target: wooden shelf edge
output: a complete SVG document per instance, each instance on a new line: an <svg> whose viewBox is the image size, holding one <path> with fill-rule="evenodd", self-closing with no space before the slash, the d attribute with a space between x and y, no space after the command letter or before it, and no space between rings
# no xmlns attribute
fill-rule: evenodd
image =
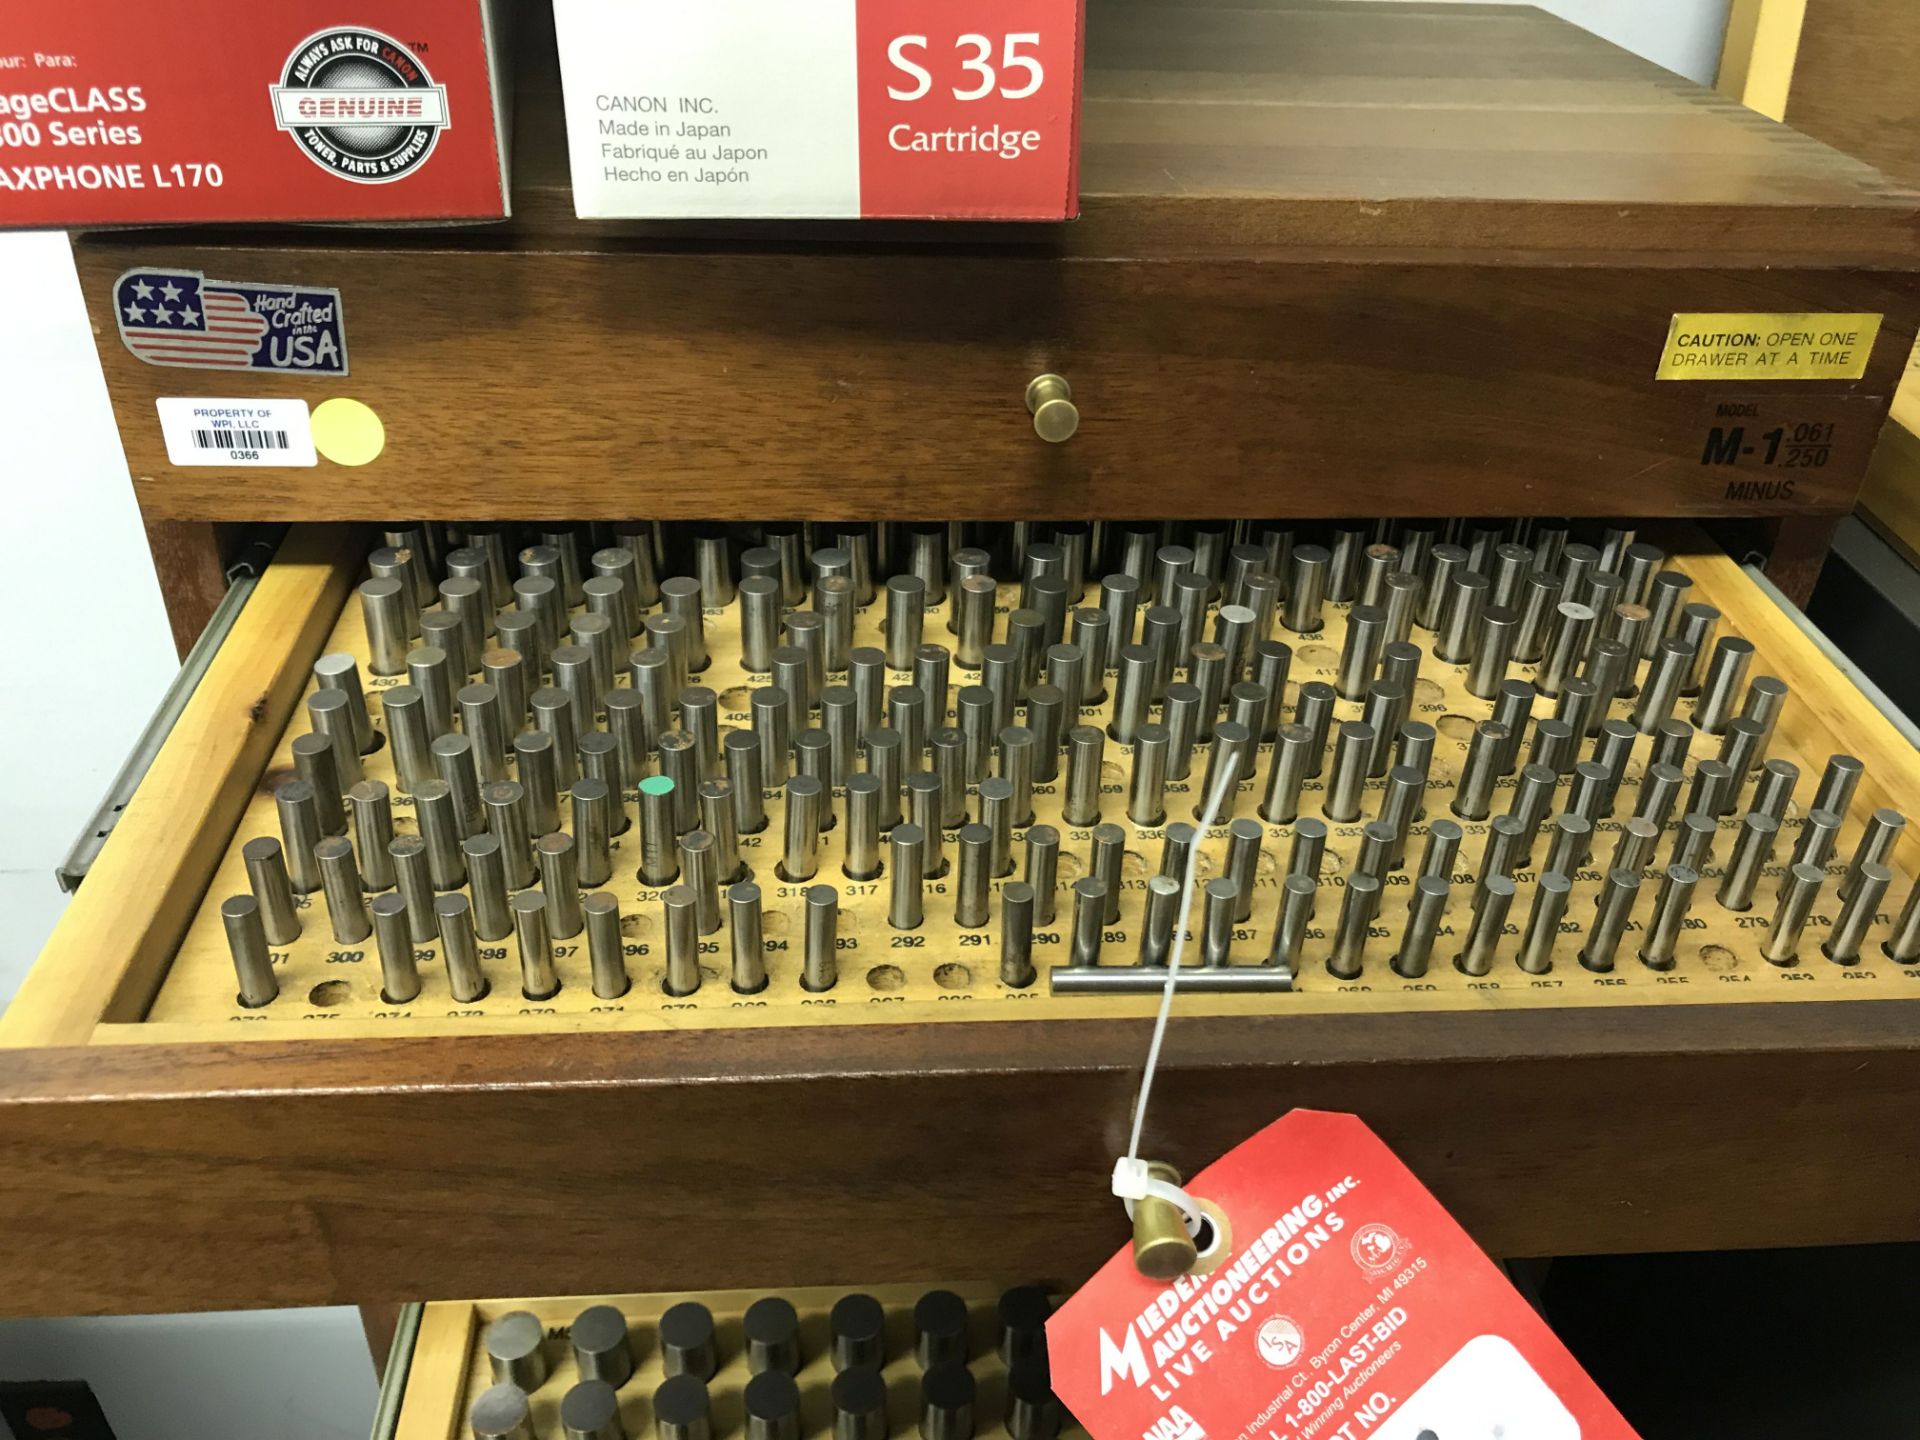
<svg viewBox="0 0 1920 1440"><path fill-rule="evenodd" d="M1857 803L1908 813L1920 791L1920 755L1888 718L1833 665L1794 620L1763 594L1734 558L1719 550L1687 556L1685 568L1695 579L1696 598L1740 617L1740 632L1755 645L1770 671L1818 677L1820 685L1800 688L1790 696L1778 723L1779 732L1810 758L1821 748L1813 737L1822 732L1844 736L1848 752L1865 762ZM1808 795L1818 777L1802 776ZM1722 598L1736 593L1741 599L1729 604Z"/></svg>
<svg viewBox="0 0 1920 1440"><path fill-rule="evenodd" d="M1915 435L1915 427L1920 425L1920 371L1909 370L1893 405L1892 416L1883 429L1860 495L1862 517L1910 561L1920 565L1920 435Z"/></svg>
<svg viewBox="0 0 1920 1440"><path fill-rule="evenodd" d="M456 1440L462 1416L456 1404L449 1415L446 1397L462 1395L480 1313L476 1305L466 1301L426 1304L405 1380L406 1389L392 1440Z"/></svg>
<svg viewBox="0 0 1920 1440"><path fill-rule="evenodd" d="M1021 1274L1075 1283L1125 1238L1105 1178L1125 1135L1149 1023L1064 1021L768 1044L770 1036L581 1037L561 1053L543 1037L285 1046L274 1056L174 1047L17 1052L0 1093L0 1225L40 1239L0 1258L0 1311L70 1313L380 1301L458 1295L821 1283L856 1271L877 1281ZM1175 1021L1145 1150L1191 1170L1290 1107L1350 1110L1368 1121L1495 1255L1845 1243L1920 1233L1912 1159L1884 1139L1920 1127L1920 1003L1841 1004L1777 1014L1412 1017L1402 1021Z"/></svg>
<svg viewBox="0 0 1920 1440"><path fill-rule="evenodd" d="M541 209L510 224L478 224L453 228L336 230L296 225L87 231L74 237L82 245L150 244L199 250L270 249L320 255L379 249L412 259L438 254L522 251L622 255L632 260L725 253L820 259L931 255L998 260L1084 261L1143 260L1461 264L1494 268L1557 267L1707 268L1764 271L1784 264L1807 269L1913 269L1920 261L1920 201L1909 211L1822 206L1778 207L1778 213L1731 205L1633 205L1581 201L1431 200L1344 198L1281 201L1268 196L1194 197L1087 193L1078 219L1061 222L875 221L579 221ZM1643 239L1649 229L1663 236L1657 245Z"/></svg>
<svg viewBox="0 0 1920 1440"><path fill-rule="evenodd" d="M145 1009L193 914L303 688L310 665L341 607L354 570L347 559L355 541L348 525L321 525L295 529L265 573L230 637L204 676L76 896L0 1021L0 1047L82 1044L102 1020L135 1018Z"/></svg>

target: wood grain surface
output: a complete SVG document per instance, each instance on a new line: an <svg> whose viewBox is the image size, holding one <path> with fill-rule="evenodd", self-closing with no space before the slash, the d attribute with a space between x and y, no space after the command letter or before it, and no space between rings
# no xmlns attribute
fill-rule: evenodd
<svg viewBox="0 0 1920 1440"><path fill-rule="evenodd" d="M1771 534L1764 564L1766 575L1792 603L1804 609L1809 602L1832 547L1834 533L1843 517L1836 515L1782 517L1763 523L1763 529Z"/></svg>
<svg viewBox="0 0 1920 1440"><path fill-rule="evenodd" d="M400 1412L396 1419L393 1440L451 1440L460 1434L469 1367L474 1347L482 1338L485 1321L481 1306L471 1301L446 1301L423 1305L419 1326L407 1364Z"/></svg>
<svg viewBox="0 0 1920 1440"><path fill-rule="evenodd" d="M144 1015L253 788L304 686L311 663L349 588L351 535L345 527L311 526L284 545L242 611L242 620L191 697L90 871L82 894L64 910L40 957L0 1019L0 1047L82 1043L103 1018Z"/></svg>
<svg viewBox="0 0 1920 1440"><path fill-rule="evenodd" d="M1899 421L1897 414L1884 428L1861 499L1861 515L1913 563L1920 566L1920 438ZM1920 386L1915 386L1915 398L1920 401Z"/></svg>
<svg viewBox="0 0 1920 1440"><path fill-rule="evenodd" d="M517 1293L1024 1276L1071 1285L1126 1240L1125 1221L1106 1184L1124 1135L1149 1026L1145 1020L741 1034L529 1036L17 1052L0 1075L0 1225L34 1239L0 1256L0 1308L14 1314L334 1303ZM1751 1006L1721 1011L1181 1019L1173 1024L1144 1149L1192 1171L1292 1105L1353 1111L1368 1120L1494 1255L1798 1245L1914 1238L1920 1231L1920 1191L1903 1137L1920 1125L1920 1004Z"/></svg>
<svg viewBox="0 0 1920 1440"><path fill-rule="evenodd" d="M176 650L184 659L228 589L218 525L201 522L147 521L145 530Z"/></svg>
<svg viewBox="0 0 1920 1440"><path fill-rule="evenodd" d="M522 26L514 222L457 229L93 236L81 245L84 282L138 492L150 515L166 519L763 512L770 487L790 513L858 516L1139 514L1840 513L1851 506L1877 418L1920 315L1920 293L1897 269L1920 264L1920 198L1841 155L1557 20L1516 7L1266 0L1236 6L1104 0L1090 17L1081 220L1062 226L584 223L572 218L549 16L536 4ZM341 287L354 371L341 381L252 375L254 394L360 397L385 418L390 443L372 465L226 474L166 464L151 405L192 373L146 366L125 351L103 303L114 277L134 263ZM1791 496L1735 489L1698 464L1708 420L1743 388L1651 380L1668 319L1677 311L1874 311L1890 318L1866 381L1782 391L1822 407L1857 396L1842 452ZM1067 376L1083 413L1081 433L1061 447L1037 441L1020 400L1028 379L1047 369Z"/></svg>
<svg viewBox="0 0 1920 1440"><path fill-rule="evenodd" d="M1163 263L933 255L448 251L413 255L297 240L272 250L96 238L80 247L81 271L137 492L149 516L183 519L529 518L555 516L926 518L1558 514L1651 515L1838 513L1850 508L1920 315L1920 283L1896 273L1292 261ZM342 380L251 374L249 394L361 398L384 417L387 448L366 466L246 470L243 484L217 467L170 467L152 402L195 382L126 353L101 305L116 276L136 262L342 288L353 370ZM1864 380L1813 384L1655 382L1653 376L1675 311L1884 312L1888 318ZM1726 404L1760 401L1774 422L1837 424L1829 463L1788 476L1763 468L1702 465L1705 442ZM1082 417L1078 435L1058 446L1039 441L1021 399L1029 378L1049 370L1067 376Z"/></svg>
<svg viewBox="0 0 1920 1440"><path fill-rule="evenodd" d="M1913 80L1920 61L1920 7L1903 0L1820 0L1806 7L1786 112L1789 123L1810 135L1868 161L1904 184L1920 183L1920 89ZM1920 373L1910 370L1898 394L1861 500L1864 517L1911 558L1920 556L1920 442L1913 433L1920 428Z"/></svg>
<svg viewBox="0 0 1920 1440"><path fill-rule="evenodd" d="M1920 62L1920 8L1905 0L1813 0L1807 6L1785 115L1789 125L1877 167L1885 174L1906 185L1920 184L1920 93L1913 81Z"/></svg>
<svg viewBox="0 0 1920 1440"><path fill-rule="evenodd" d="M1883 428L1861 496L1861 515L1914 563L1920 566L1920 349L1915 352L1896 392L1888 422Z"/></svg>
<svg viewBox="0 0 1920 1440"><path fill-rule="evenodd" d="M1065 225L581 221L573 215L557 66L545 7L530 7L518 47L514 216L507 233L599 245L624 236L678 244L700 237L765 244L792 240L1020 246L1096 257L1277 256L1302 248L1416 248L1506 256L1528 249L1603 254L1758 253L1835 264L1915 255L1914 196L1871 169L1555 17L1529 7L1310 0L1192 3L1188 0L1093 0L1087 20L1078 220Z"/></svg>
<svg viewBox="0 0 1920 1440"><path fill-rule="evenodd" d="M1718 92L1777 122L1785 118L1796 57L1808 8L1807 0L1731 0L1715 87Z"/></svg>

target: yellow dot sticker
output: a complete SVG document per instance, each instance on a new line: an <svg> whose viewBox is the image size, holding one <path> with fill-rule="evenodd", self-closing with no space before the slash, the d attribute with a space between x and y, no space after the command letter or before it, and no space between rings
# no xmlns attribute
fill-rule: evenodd
<svg viewBox="0 0 1920 1440"><path fill-rule="evenodd" d="M382 454L385 443L384 425L372 408L357 399L338 397L321 402L311 413L312 442L320 455L337 464L355 466L367 464Z"/></svg>

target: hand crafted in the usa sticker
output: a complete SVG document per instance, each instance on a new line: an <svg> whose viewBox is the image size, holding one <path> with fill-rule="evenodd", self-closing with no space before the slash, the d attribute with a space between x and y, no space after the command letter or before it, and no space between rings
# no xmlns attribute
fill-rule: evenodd
<svg viewBox="0 0 1920 1440"><path fill-rule="evenodd" d="M121 340L134 355L149 364L190 368L260 370L345 377L348 367L341 296L338 289L211 280L198 272L144 267L123 273L114 284L113 303Z"/></svg>
<svg viewBox="0 0 1920 1440"><path fill-rule="evenodd" d="M1295 1110L1192 1178L1187 1189L1225 1213L1225 1242L1202 1261L1203 1272L1166 1285L1140 1275L1125 1247L1051 1317L1048 1333L1053 1389L1095 1440L1619 1440L1635 1434L1545 1325L1465 1232L1357 1116Z"/></svg>

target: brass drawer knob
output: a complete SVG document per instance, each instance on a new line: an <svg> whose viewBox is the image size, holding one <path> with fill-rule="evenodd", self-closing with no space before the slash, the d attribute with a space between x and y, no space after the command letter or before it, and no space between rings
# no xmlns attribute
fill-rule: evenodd
<svg viewBox="0 0 1920 1440"><path fill-rule="evenodd" d="M1133 1219L1134 1234L1133 1245L1135 1266L1141 1274L1151 1279L1170 1281L1188 1273L1197 1262L1198 1250L1194 1239L1188 1232L1179 1206L1149 1195L1134 1202ZM1149 1162L1148 1171L1153 1178L1177 1185L1181 1183L1179 1172L1165 1162Z"/></svg>
<svg viewBox="0 0 1920 1440"><path fill-rule="evenodd" d="M1044 441L1057 444L1069 440L1078 429L1079 413L1071 398L1071 386L1062 376L1048 373L1035 377L1026 388L1025 404L1032 416L1035 432Z"/></svg>

